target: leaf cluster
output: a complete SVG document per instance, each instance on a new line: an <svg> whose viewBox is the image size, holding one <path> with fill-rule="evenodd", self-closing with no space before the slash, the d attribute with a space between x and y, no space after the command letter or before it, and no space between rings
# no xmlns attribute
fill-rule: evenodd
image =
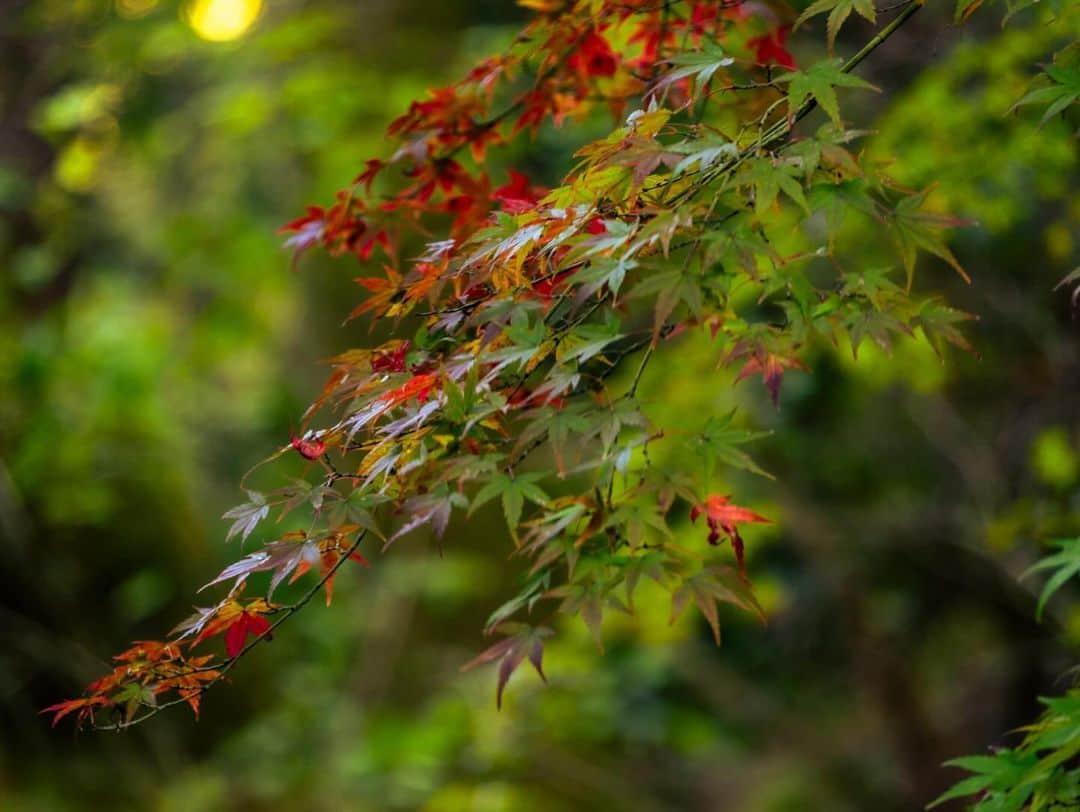
<svg viewBox="0 0 1080 812"><path fill-rule="evenodd" d="M692 602L720 642L720 603L762 615L744 559L743 525L766 524L766 517L715 490L718 465L765 474L741 446L755 435L728 416L673 427L653 423L637 392L651 362L678 363L680 335L701 330L714 340L718 387L758 376L777 407L783 379L818 342L890 345L920 331L936 346L968 346L957 326L967 316L911 290L917 257L928 254L964 273L946 245L946 233L959 222L928 208L926 191L905 189L856 149L861 133L846 126L840 102L845 92L871 88L852 70L907 17L897 18L853 60L827 59L799 68L769 14L733 12L724 2L581 1L527 4L540 12L505 53L484 60L458 83L431 91L389 126L392 154L371 160L329 206L315 206L282 229L297 257L316 246L360 263L363 298L350 315L387 328L391 339L330 358L328 382L302 417L302 431L272 457L299 455L307 474L271 492L248 490L249 501L225 514L243 544L274 517L302 516L305 528L276 534L206 585L231 584L227 596L180 625L169 642L186 675L216 673L201 687L175 686L154 661L53 710L92 721L95 710L125 708L119 726L129 725L157 711L146 696L131 706L128 686L200 692L303 604L274 604L275 589L314 569L329 602L334 575L366 539L381 538L384 551L421 528L441 540L451 520L498 502L511 550L527 571L522 589L491 615L487 633L506 635L473 662L499 662L498 701L515 667L528 658L539 674L552 614L578 615L601 646L604 612L634 612L633 593L643 575L670 592L673 619ZM498 186L490 155L543 127L598 114L619 122L608 135L579 148L569 174L549 187L515 170ZM842 264L841 226L847 218L866 218L892 243L896 267ZM651 449L692 436L708 465L694 475L654 460ZM866 4L815 4L808 13L830 10L830 41L851 10L873 18ZM185 651L222 636L225 657L192 664ZM250 578L268 573L266 597L241 600ZM707 527L692 541L680 540L677 528L701 514ZM812 131L798 126L818 106L827 120ZM427 244L416 259L401 259L418 239Z"/></svg>

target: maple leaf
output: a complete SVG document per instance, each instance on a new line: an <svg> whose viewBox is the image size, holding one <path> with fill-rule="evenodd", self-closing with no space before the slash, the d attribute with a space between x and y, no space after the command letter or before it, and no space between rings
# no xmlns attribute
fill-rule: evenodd
<svg viewBox="0 0 1080 812"><path fill-rule="evenodd" d="M1059 53L1055 58L1055 64L1044 66L1044 81L1049 80L1051 84L1031 90L1010 108L1010 112L1021 106L1032 104L1047 104L1039 125L1040 129L1053 117L1062 113L1069 107L1080 101L1080 61L1074 60L1074 64L1068 65L1064 64L1065 60L1058 60ZM1080 47L1074 44L1072 54L1080 54Z"/></svg>
<svg viewBox="0 0 1080 812"><path fill-rule="evenodd" d="M470 514L485 503L497 497L501 497L502 506L509 530L516 538L517 530L523 507L526 501L542 506L548 504L549 498L535 482L544 476L539 473L521 474L513 477L500 473L494 477L474 495L469 511Z"/></svg>
<svg viewBox="0 0 1080 812"><path fill-rule="evenodd" d="M737 525L749 523L772 523L769 519L747 508L731 503L729 496L714 494L707 497L705 502L694 505L691 509L691 521L695 522L700 515L704 514L709 528L708 543L716 546L720 540L720 532L724 533L732 543L740 575L745 577L744 544Z"/></svg>
<svg viewBox="0 0 1080 812"><path fill-rule="evenodd" d="M629 43L633 44L640 43L641 51L638 56L629 61L629 66L643 72L650 72L658 62L661 48L665 45L671 45L675 40L674 27L665 24L661 15L657 14L645 18L629 38ZM692 12L694 19L698 20L698 2Z"/></svg>
<svg viewBox="0 0 1080 812"><path fill-rule="evenodd" d="M199 715L201 695L208 685L218 680L223 672L213 668L208 668L207 664L213 659L213 654L189 658L183 665L177 666L177 672L175 676L170 676L155 684L153 688L155 694L173 690L188 704L197 719Z"/></svg>
<svg viewBox="0 0 1080 812"><path fill-rule="evenodd" d="M373 354L371 361L372 371L377 373L388 372L405 372L405 359L411 342L403 341L393 350L384 351Z"/></svg>
<svg viewBox="0 0 1080 812"><path fill-rule="evenodd" d="M904 197L896 203L891 212L886 213L885 218L892 225L891 234L899 249L907 276L907 287L911 287L917 254L920 249L945 261L966 283L971 284L971 279L947 245L944 233L946 229L971 225L968 221L925 210L926 201L933 187L929 187L917 193Z"/></svg>
<svg viewBox="0 0 1080 812"><path fill-rule="evenodd" d="M569 288L568 282L577 272L578 268L572 268L547 277L532 283L532 290L546 305L550 305L556 296Z"/></svg>
<svg viewBox="0 0 1080 812"><path fill-rule="evenodd" d="M538 132L543 121L552 105L551 97L539 88L526 94L521 101L522 112L516 121L513 129L514 135L523 130L530 130L534 133Z"/></svg>
<svg viewBox="0 0 1080 812"><path fill-rule="evenodd" d="M702 432L691 441L694 452L702 458L708 477L711 477L718 462L771 479L774 477L763 469L745 452L737 447L741 445L769 434L769 432L754 432L732 426L735 409L725 415L710 417L706 422Z"/></svg>
<svg viewBox="0 0 1080 812"><path fill-rule="evenodd" d="M342 557L346 555L345 551L340 549L340 542L330 545L323 543L318 556L320 565L320 577L324 579L323 586L326 597L326 606L331 606L333 594L334 571ZM299 563L289 582L293 583L313 566L309 560L303 559ZM370 562L361 554L355 550L347 554L348 559L356 562L366 568L370 566Z"/></svg>
<svg viewBox="0 0 1080 812"><path fill-rule="evenodd" d="M704 513L708 521L719 524L725 532L731 532L727 529L741 523L771 523L769 519L747 508L730 503L730 496L714 494L707 497L704 502L694 506L691 511L692 522Z"/></svg>
<svg viewBox="0 0 1080 812"><path fill-rule="evenodd" d="M77 712L76 721L81 725L88 720L92 720L94 709L112 704L103 696L95 695L65 701L54 704L42 709L39 713L54 713L51 724L53 728L62 719L73 712Z"/></svg>
<svg viewBox="0 0 1080 812"><path fill-rule="evenodd" d="M145 640L135 642L130 648L114 656L114 660L126 663L148 663L152 664L164 661L174 660L180 657L179 647L174 643L164 643L159 641Z"/></svg>
<svg viewBox="0 0 1080 812"><path fill-rule="evenodd" d="M880 91L877 87L858 77L843 70L841 59L819 61L803 72L796 71L777 78L777 82L790 82L788 98L789 110L789 120L794 120L807 101L811 97L825 112L836 126L841 126L839 107L835 87L859 88Z"/></svg>
<svg viewBox="0 0 1080 812"><path fill-rule="evenodd" d="M688 52L676 55L669 60L675 69L664 76L656 85L657 90L670 85L693 79L699 90L709 83L716 72L733 64L734 60L718 44L708 43L702 50Z"/></svg>
<svg viewBox="0 0 1080 812"><path fill-rule="evenodd" d="M760 374L769 393L774 407L778 408L780 388L785 370L792 369L807 370L806 366L799 359L759 350L752 355L743 365L736 377L736 383L755 374ZM748 353L744 350L738 348L725 360L729 361L734 358Z"/></svg>
<svg viewBox="0 0 1080 812"><path fill-rule="evenodd" d="M784 25L764 35L752 38L747 41L747 45L754 53L754 60L759 65L778 65L793 71L797 68L792 54L784 47L792 26Z"/></svg>
<svg viewBox="0 0 1080 812"><path fill-rule="evenodd" d="M1027 570L1022 577L1026 577L1038 571L1057 569L1046 583L1039 597L1036 609L1036 618L1041 621L1045 607L1050 598L1069 580L1080 575L1080 537L1070 539L1055 540L1050 543L1059 548L1060 552L1043 559Z"/></svg>
<svg viewBox="0 0 1080 812"><path fill-rule="evenodd" d="M617 61L616 56L607 40L595 29L589 31L579 42L567 62L568 67L575 70L584 77L609 77L615 74L617 67Z"/></svg>
<svg viewBox="0 0 1080 812"><path fill-rule="evenodd" d="M293 233L284 241L284 247L293 250L292 266L294 271L301 255L314 245L322 240L326 231L326 222L325 211L322 207L314 206L309 206L305 215L286 224L279 229L279 233Z"/></svg>
<svg viewBox="0 0 1080 812"><path fill-rule="evenodd" d="M223 514L223 518L234 520L227 533L226 540L229 540L237 534L241 534L242 542L246 540L260 522L269 515L269 507L263 494L257 491L247 490L248 495L251 501L233 508Z"/></svg>
<svg viewBox="0 0 1080 812"><path fill-rule="evenodd" d="M377 400L385 405L384 410L400 405L413 398L422 403L426 400L431 391L438 383L438 375L430 374L417 374L400 387L389 391L379 396Z"/></svg>
<svg viewBox="0 0 1080 812"><path fill-rule="evenodd" d="M504 210L512 214L519 214L534 207L542 197L546 194L546 190L541 187L531 185L527 176L511 168L509 171L510 181L506 184L493 190L492 197L501 203Z"/></svg>
<svg viewBox="0 0 1080 812"><path fill-rule="evenodd" d="M307 539L307 534L303 531L292 531L280 539L267 544L261 549L229 565L212 580L200 588L200 592L211 586L235 578L234 588L254 572L273 571L269 589L270 596L282 581L306 559L318 559L318 548L315 542Z"/></svg>
<svg viewBox="0 0 1080 812"><path fill-rule="evenodd" d="M399 538L426 524L430 524L437 538L441 539L444 534L454 507L467 507L467 501L464 495L443 488L432 493L414 496L407 499L402 507L402 511L408 517L407 521L390 536L385 543L384 550Z"/></svg>
<svg viewBox="0 0 1080 812"><path fill-rule="evenodd" d="M198 632L191 644L192 647L211 637L224 633L226 652L230 658L236 658L244 648L248 635L270 639L268 633L272 626L263 615L271 611L272 607L263 599L252 600L245 606L233 599L228 599L217 606L209 609L199 608L194 616L177 627L173 632L183 632L182 637Z"/></svg>
<svg viewBox="0 0 1080 812"><path fill-rule="evenodd" d="M534 628L520 624L505 624L497 629L502 633L511 635L489 647L472 660L462 666L460 670L464 672L481 665L499 661L496 701L500 710L504 690L510 678L519 665L527 658L543 681L547 681L542 666L544 639L552 635L552 630L545 627Z"/></svg>
<svg viewBox="0 0 1080 812"><path fill-rule="evenodd" d="M604 219L600 217L595 217L590 219L586 226L586 230L589 234L596 235L605 233L607 229Z"/></svg>
<svg viewBox="0 0 1080 812"><path fill-rule="evenodd" d="M812 16L826 12L830 12L827 21L827 44L831 54L839 30L853 11L872 23L876 23L876 11L872 0L815 0L800 16L796 22L796 26L800 25Z"/></svg>
<svg viewBox="0 0 1080 812"><path fill-rule="evenodd" d="M402 279L401 275L391 267L384 267L385 277L358 277L353 280L372 294L363 301L349 314L348 319L353 319L370 311L392 314L401 297Z"/></svg>
<svg viewBox="0 0 1080 812"><path fill-rule="evenodd" d="M326 443L314 435L310 435L313 439L308 439L309 434L302 437L297 436L291 432L290 437L291 446L304 458L311 461L317 460L326 451Z"/></svg>
<svg viewBox="0 0 1080 812"><path fill-rule="evenodd" d="M387 164L383 161L379 159L370 159L366 161L365 170L356 177L354 181L354 185L363 185L366 191L370 193L372 184L376 177Z"/></svg>
<svg viewBox="0 0 1080 812"><path fill-rule="evenodd" d="M668 624L674 623L691 599L709 623L717 645L721 645L721 640L718 603L729 603L747 611L754 612L764 621L764 612L743 577L738 577L729 567L713 565L684 580L681 586L672 593L672 613Z"/></svg>
<svg viewBox="0 0 1080 812"><path fill-rule="evenodd" d="M270 622L263 616L244 610L225 631L224 640L227 657L234 658L240 655L245 646L248 634L259 638L266 634L271 628Z"/></svg>
<svg viewBox="0 0 1080 812"><path fill-rule="evenodd" d="M321 576L325 578L334 568L344 553L343 542L345 537L360 529L360 525L348 524L340 527L333 534L320 539L309 538L305 531L294 531L287 533L280 539L266 544L263 548L228 566L216 577L201 588L200 592L211 586L235 578L234 589L250 575L257 572L273 571L267 594L269 600L278 586L288 577L290 585L317 564L321 565ZM370 564L359 552L353 551L348 557L366 567ZM324 582L327 595L327 605L331 603L332 581L331 577Z"/></svg>

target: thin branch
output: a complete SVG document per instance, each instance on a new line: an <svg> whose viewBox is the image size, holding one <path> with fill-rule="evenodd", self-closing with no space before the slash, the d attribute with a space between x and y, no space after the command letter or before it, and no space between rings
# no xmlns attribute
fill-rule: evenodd
<svg viewBox="0 0 1080 812"><path fill-rule="evenodd" d="M277 608L280 614L266 631L248 642L237 654L226 660L220 668L213 666L203 666L185 671L167 678L172 679L196 673L217 670L217 677L187 694L157 705L139 703L147 711L128 720L109 725L95 725L90 729L102 731L119 731L135 726L165 710L174 706L188 703L190 698L194 696L200 697L211 688L223 680L236 663L261 642L265 640L269 641L278 628L308 604L311 600L337 572L358 548L368 531L365 529L360 531L351 545L315 584L295 603Z"/></svg>

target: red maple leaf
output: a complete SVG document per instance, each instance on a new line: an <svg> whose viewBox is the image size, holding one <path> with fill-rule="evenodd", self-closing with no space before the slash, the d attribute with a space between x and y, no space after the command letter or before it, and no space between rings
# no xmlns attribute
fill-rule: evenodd
<svg viewBox="0 0 1080 812"><path fill-rule="evenodd" d="M326 232L326 213L322 207L314 206L309 206L306 215L291 221L278 229L279 233L290 233L294 234L285 240L284 246L293 250L293 267L295 268L300 256L307 250L324 239Z"/></svg>
<svg viewBox="0 0 1080 812"><path fill-rule="evenodd" d="M245 610L229 625L224 634L224 640L227 657L236 658L244 648L248 635L260 637L267 633L271 628L270 622L262 616Z"/></svg>
<svg viewBox="0 0 1080 812"><path fill-rule="evenodd" d="M796 64L790 52L786 49L785 44L792 26L784 25L764 35L747 40L747 46L753 50L756 63L760 65L778 65L790 70L796 70Z"/></svg>
<svg viewBox="0 0 1080 812"><path fill-rule="evenodd" d="M720 541L720 533L723 532L731 542L740 573L745 577L744 544L737 526L746 523L772 523L769 519L747 508L731 503L729 496L714 494L707 497L704 503L694 505L691 510L691 520L695 522L700 515L705 514L709 530L708 543L716 546Z"/></svg>
<svg viewBox="0 0 1080 812"><path fill-rule="evenodd" d="M372 184L374 180L379 173L387 164L383 161L379 159L369 159L366 162L364 171L355 178L354 184L359 185L364 185L366 191L370 193Z"/></svg>
<svg viewBox="0 0 1080 812"><path fill-rule="evenodd" d="M196 617L198 621L191 629L200 631L191 644L192 648L208 638L224 633L224 637L226 652L229 657L236 657L243 649L248 635L261 636L265 635L269 641L270 622L262 615L273 608L263 599L252 600L245 606L231 599L210 610L202 610Z"/></svg>
<svg viewBox="0 0 1080 812"><path fill-rule="evenodd" d="M295 433L290 433L291 446L305 459L313 461L322 456L326 449L326 443L318 439L308 439L296 436Z"/></svg>
<svg viewBox="0 0 1080 812"><path fill-rule="evenodd" d="M325 221L325 211L322 207L316 206L308 206L305 215L295 219L285 224L278 229L278 233L302 232L307 227L313 224L317 224L321 228Z"/></svg>
<svg viewBox="0 0 1080 812"><path fill-rule="evenodd" d="M379 401L385 403L387 408L399 405L415 397L423 403L438 382L438 376L434 374L419 374L414 376L402 386L384 393L378 397Z"/></svg>
<svg viewBox="0 0 1080 812"><path fill-rule="evenodd" d="M541 279L532 284L532 291L544 301L549 301L557 295L561 293L567 288L570 278L575 274L578 269L574 268Z"/></svg>
<svg viewBox="0 0 1080 812"><path fill-rule="evenodd" d="M378 245L388 256L391 252L391 246L389 234L384 230L371 231L366 223L358 221L359 225L350 233L346 237L343 244L362 261L366 261L371 258L374 250Z"/></svg>
<svg viewBox="0 0 1080 812"><path fill-rule="evenodd" d="M503 143L504 138L495 126L488 124L474 126L470 131L469 139L469 149L475 161L480 164L485 158L487 147L491 145L497 145Z"/></svg>
<svg viewBox="0 0 1080 812"><path fill-rule="evenodd" d="M594 217L587 223L586 228L588 233L595 235L606 233L606 226L602 217Z"/></svg>
<svg viewBox="0 0 1080 812"><path fill-rule="evenodd" d="M80 725L93 718L93 708L111 704L104 696L94 695L65 701L51 705L41 710L40 713L54 713L51 725L55 727L58 722L70 713L78 711L76 719Z"/></svg>
<svg viewBox="0 0 1080 812"><path fill-rule="evenodd" d="M692 7L690 22L691 28L698 32L704 31L708 26L714 26L718 16L719 10L716 5L702 2L695 2Z"/></svg>
<svg viewBox="0 0 1080 812"><path fill-rule="evenodd" d="M395 349L375 353L372 358L371 365L373 372L405 372L405 358L410 345L408 341L404 341Z"/></svg>
<svg viewBox="0 0 1080 812"><path fill-rule="evenodd" d="M760 374L765 385L770 394L774 407L778 407L780 387L785 370L790 369L806 370L806 366L797 358L783 356L763 351L758 351L743 365L736 377L736 383L755 374ZM733 354L736 358L741 353L737 351Z"/></svg>
<svg viewBox="0 0 1080 812"><path fill-rule="evenodd" d="M519 101L522 111L513 128L514 135L524 129L528 129L536 133L546 117L550 114L556 126L560 126L565 116L579 108L583 100L578 94L563 92L550 80L542 83L522 96ZM587 65L581 70L588 70Z"/></svg>
<svg viewBox="0 0 1080 812"><path fill-rule="evenodd" d="M496 188L492 193L493 198L500 202L504 210L512 214L518 214L534 207L539 200L546 192L543 188L531 185L527 176L520 172L509 169L510 181L503 186Z"/></svg>
<svg viewBox="0 0 1080 812"><path fill-rule="evenodd" d="M607 40L595 30L591 30L583 37L570 57L567 61L567 65L583 76L588 77L602 76L609 77L615 74L617 67L617 62L615 54Z"/></svg>

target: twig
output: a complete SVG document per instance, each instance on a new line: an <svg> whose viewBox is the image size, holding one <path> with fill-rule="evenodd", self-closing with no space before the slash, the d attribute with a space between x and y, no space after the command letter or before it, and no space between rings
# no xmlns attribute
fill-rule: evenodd
<svg viewBox="0 0 1080 812"><path fill-rule="evenodd" d="M169 677L169 679L212 670L218 670L217 677L187 694L157 705L140 703L147 711L128 720L109 725L94 725L91 729L101 731L120 731L134 726L156 715L167 708L186 703L194 696L201 696L224 679L227 674L237 663L242 658L263 640L269 640L279 627L308 604L358 548L368 531L365 529L360 531L352 544L314 585L295 603L278 608L276 611L281 613L266 631L250 641L235 655L227 660L220 668L213 666L200 666Z"/></svg>

